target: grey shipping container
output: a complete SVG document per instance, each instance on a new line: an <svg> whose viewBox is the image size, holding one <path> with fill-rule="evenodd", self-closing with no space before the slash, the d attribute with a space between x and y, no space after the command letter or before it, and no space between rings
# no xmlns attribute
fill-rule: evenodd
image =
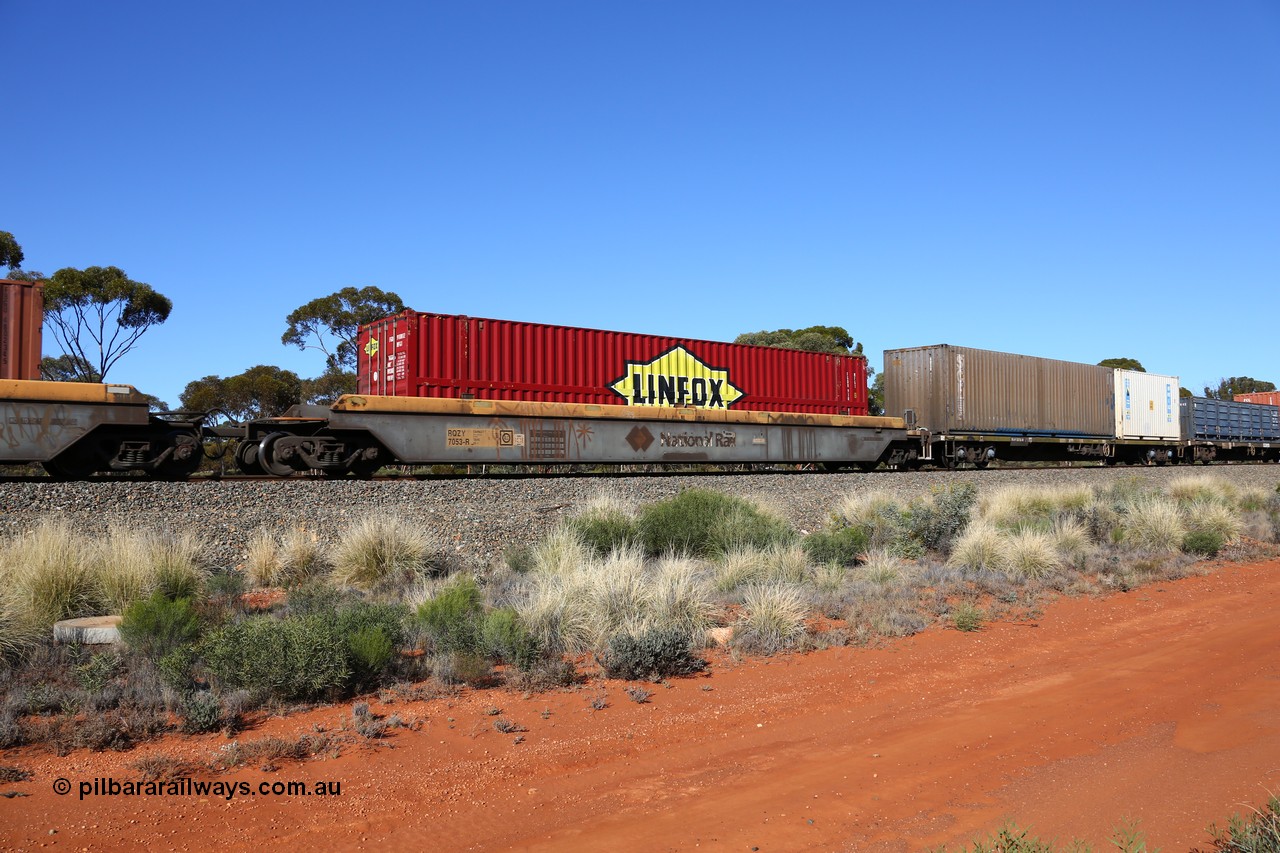
<svg viewBox="0 0 1280 853"><path fill-rule="evenodd" d="M901 417L907 409L914 410L917 425L938 433L998 433L1018 435L1112 437L1115 427L1114 370L1098 366L942 344L885 351L885 415Z"/></svg>
<svg viewBox="0 0 1280 853"><path fill-rule="evenodd" d="M1228 401L1199 397L1189 397L1180 399L1180 412L1182 435L1185 440L1238 441L1280 441L1280 407L1253 403Z"/></svg>

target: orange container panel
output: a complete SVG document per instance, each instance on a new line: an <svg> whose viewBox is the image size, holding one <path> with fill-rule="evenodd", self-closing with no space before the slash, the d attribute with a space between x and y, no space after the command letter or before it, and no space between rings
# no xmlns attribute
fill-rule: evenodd
<svg viewBox="0 0 1280 853"><path fill-rule="evenodd" d="M1280 391L1271 391L1267 392L1254 392L1234 395L1234 402L1243 402L1267 405L1280 406Z"/></svg>
<svg viewBox="0 0 1280 853"><path fill-rule="evenodd" d="M0 379L39 380L39 364L41 356L43 312L43 282L0 280Z"/></svg>

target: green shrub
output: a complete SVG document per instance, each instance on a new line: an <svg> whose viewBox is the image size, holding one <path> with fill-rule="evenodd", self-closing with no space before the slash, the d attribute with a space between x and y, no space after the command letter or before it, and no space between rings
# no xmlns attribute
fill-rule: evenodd
<svg viewBox="0 0 1280 853"><path fill-rule="evenodd" d="M169 599L163 591L157 590L149 598L134 602L126 608L119 628L121 636L127 645L152 660L158 660L179 646L194 644L198 640L202 628L199 613L189 598Z"/></svg>
<svg viewBox="0 0 1280 853"><path fill-rule="evenodd" d="M376 681L394 657L395 651L392 639L388 637L384 628L380 626L366 626L345 635L351 670L351 678L354 685L362 686Z"/></svg>
<svg viewBox="0 0 1280 853"><path fill-rule="evenodd" d="M344 592L321 580L313 580L288 591L288 612L292 615L304 615L318 613L332 613L339 609L341 605L358 600L358 596L350 592Z"/></svg>
<svg viewBox="0 0 1280 853"><path fill-rule="evenodd" d="M473 577L463 574L441 588L435 596L419 605L417 618L435 650L445 652L475 652L480 650L480 622L483 615L482 595Z"/></svg>
<svg viewBox="0 0 1280 853"><path fill-rule="evenodd" d="M1215 557L1225 544L1223 536L1215 530L1202 529L1188 531L1183 538L1181 548L1185 553L1206 557Z"/></svg>
<svg viewBox="0 0 1280 853"><path fill-rule="evenodd" d="M832 563L844 566L852 566L860 555L868 550L869 538L864 527L840 527L832 529L818 530L804 537L802 544L811 561L820 564Z"/></svg>
<svg viewBox="0 0 1280 853"><path fill-rule="evenodd" d="M119 654L111 651L92 654L88 661L78 665L74 669L76 680L85 691L92 696L101 692L122 670L122 660Z"/></svg>
<svg viewBox="0 0 1280 853"><path fill-rule="evenodd" d="M972 509L977 499L977 488L973 483L962 482L933 488L928 498L914 500L909 504L906 515L907 532L927 550L942 551L949 549L951 543L968 525Z"/></svg>
<svg viewBox="0 0 1280 853"><path fill-rule="evenodd" d="M955 608L952 614L952 621L955 628L963 632L970 632L980 630L985 619L985 615L983 611L971 603L963 602Z"/></svg>
<svg viewBox="0 0 1280 853"><path fill-rule="evenodd" d="M522 672L529 672L542 656L540 642L527 630L514 609L501 608L492 611L484 616L481 627L481 637L482 647L488 655L513 666Z"/></svg>
<svg viewBox="0 0 1280 853"><path fill-rule="evenodd" d="M637 541L638 535L635 520L618 502L606 499L598 499L586 507L582 513L568 520L566 526L580 541L598 555L603 556L615 549L627 547Z"/></svg>
<svg viewBox="0 0 1280 853"><path fill-rule="evenodd" d="M631 680L656 679L701 671L706 664L692 652L689 634L678 630L662 629L651 629L634 635L624 633L613 636L603 660L604 669L608 677Z"/></svg>
<svg viewBox="0 0 1280 853"><path fill-rule="evenodd" d="M245 576L242 572L234 570L212 572L206 580L206 590L211 599L227 603L235 603L247 590L247 581Z"/></svg>
<svg viewBox="0 0 1280 853"><path fill-rule="evenodd" d="M1212 839L1212 850L1229 853L1280 853L1280 798L1271 795L1264 809L1255 809L1247 819L1236 814L1231 816L1224 830L1211 823L1207 830Z"/></svg>
<svg viewBox="0 0 1280 853"><path fill-rule="evenodd" d="M210 632L199 646L199 651L210 672L223 685L247 690L256 700L275 699L284 701L320 699L340 693L351 675L346 641L334 624L319 614L276 619L270 616L257 616L231 623Z"/></svg>
<svg viewBox="0 0 1280 853"><path fill-rule="evenodd" d="M186 696L196 688L192 673L197 656L195 648L191 645L179 645L161 656L156 662L157 674L164 685L180 696Z"/></svg>
<svg viewBox="0 0 1280 853"><path fill-rule="evenodd" d="M765 548L776 543L785 543L794 539L795 533L785 521L767 513L742 498L704 489L689 489L672 498L647 505L641 509L637 521L638 538L647 554L653 557L671 552L707 557L725 553L733 546L750 546Z"/></svg>
<svg viewBox="0 0 1280 853"><path fill-rule="evenodd" d="M181 729L184 733L193 734L216 731L222 728L224 715L222 705L218 698L211 691L202 691L190 694L182 704L181 713L182 718Z"/></svg>
<svg viewBox="0 0 1280 853"><path fill-rule="evenodd" d="M444 684L476 684L488 681L492 673L492 668L487 658L477 652L469 651L453 651L437 655L433 662L433 675Z"/></svg>

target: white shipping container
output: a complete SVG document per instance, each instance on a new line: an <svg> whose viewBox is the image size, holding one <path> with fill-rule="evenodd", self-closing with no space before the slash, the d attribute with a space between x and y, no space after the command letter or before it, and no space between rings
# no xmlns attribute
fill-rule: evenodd
<svg viewBox="0 0 1280 853"><path fill-rule="evenodd" d="M1115 369L1115 391L1116 438L1124 439L1162 439L1177 440L1180 436L1179 377L1168 376L1121 369Z"/></svg>

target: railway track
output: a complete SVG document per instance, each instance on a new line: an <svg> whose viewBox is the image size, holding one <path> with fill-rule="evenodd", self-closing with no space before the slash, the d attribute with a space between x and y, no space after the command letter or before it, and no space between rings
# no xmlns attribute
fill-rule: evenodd
<svg viewBox="0 0 1280 853"><path fill-rule="evenodd" d="M884 468L869 472L829 471L814 467L741 466L735 469L723 467L708 470L661 468L649 470L574 470L556 466L541 466L524 470L474 470L466 472L401 472L381 474L359 480L363 482L437 482L477 480L580 479L586 480L663 479L689 477L768 476L819 476L833 474L882 477L908 474L933 473L943 476L959 472L979 475L1000 472L1073 470L1110 470L1122 472L1148 469L1178 471L1188 474L1209 473L1241 467L1274 466L1272 461L1235 462L1212 465L1130 465L1108 466L1098 463L996 463L984 468L965 466L955 469L941 468L906 471ZM317 471L300 473L290 478L236 473L203 475L198 473L183 482L193 484L279 482L327 482L332 479ZM158 482L136 473L99 474L82 481L88 483L135 483ZM42 473L26 474L0 474L0 483L54 483L58 481ZM337 481L354 482L354 478L336 478Z"/></svg>

